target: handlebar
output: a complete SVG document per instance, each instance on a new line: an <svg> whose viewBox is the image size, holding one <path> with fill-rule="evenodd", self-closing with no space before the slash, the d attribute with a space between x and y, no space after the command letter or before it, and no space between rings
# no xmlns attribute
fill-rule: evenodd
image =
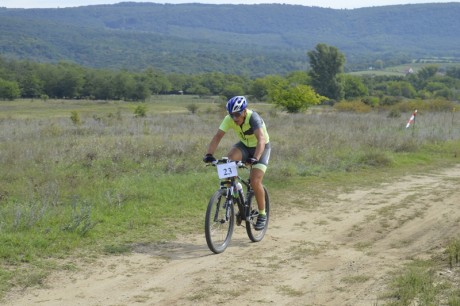
<svg viewBox="0 0 460 306"><path fill-rule="evenodd" d="M241 161L231 160L227 158L224 157L224 158L217 160L216 160L212 162L207 164L207 166L211 165L213 166L217 166L215 165L221 164L235 162L238 168L243 168L247 169L248 168L245 164L245 163Z"/></svg>

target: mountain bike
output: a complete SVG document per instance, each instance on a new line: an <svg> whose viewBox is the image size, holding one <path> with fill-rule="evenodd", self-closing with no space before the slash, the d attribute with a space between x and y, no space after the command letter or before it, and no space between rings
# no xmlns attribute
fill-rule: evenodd
<svg viewBox="0 0 460 306"><path fill-rule="evenodd" d="M265 208L267 219L264 229L258 232L253 228L257 221L258 213L258 207L254 192L251 187L250 183L250 179L245 180L238 175L238 169L249 169L242 161L234 161L224 158L208 164L216 167L220 181L220 188L214 193L209 202L206 213L205 220L205 233L207 245L211 251L217 254L224 252L230 243L235 224L246 228L247 235L252 242L258 242L262 240L268 228L270 205L268 191L264 185L265 197Z"/></svg>

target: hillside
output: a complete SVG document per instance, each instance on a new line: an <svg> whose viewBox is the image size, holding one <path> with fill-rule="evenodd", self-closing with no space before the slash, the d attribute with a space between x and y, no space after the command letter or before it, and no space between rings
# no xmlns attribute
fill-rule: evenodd
<svg viewBox="0 0 460 306"><path fill-rule="evenodd" d="M439 57L460 58L460 38L458 34L460 27L460 3L402 5L343 10L280 4L246 5L162 4L125 2L113 5L99 5L57 9L12 9L0 8L0 55L12 58L23 58L38 61L52 61L67 60L91 67L142 69L146 67L154 67L167 72L192 73L212 71L250 75L272 74L307 68L307 52L322 42L335 46L346 55L348 68L368 65L378 59L395 64L421 57Z"/></svg>

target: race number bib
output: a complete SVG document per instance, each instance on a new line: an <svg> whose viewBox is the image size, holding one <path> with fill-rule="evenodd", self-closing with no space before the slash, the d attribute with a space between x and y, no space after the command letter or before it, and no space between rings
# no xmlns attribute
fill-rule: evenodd
<svg viewBox="0 0 460 306"><path fill-rule="evenodd" d="M229 162L231 163L219 164L217 166L217 170L219 178L219 179L223 179L231 177L234 177L238 175L237 171L237 167L235 162Z"/></svg>

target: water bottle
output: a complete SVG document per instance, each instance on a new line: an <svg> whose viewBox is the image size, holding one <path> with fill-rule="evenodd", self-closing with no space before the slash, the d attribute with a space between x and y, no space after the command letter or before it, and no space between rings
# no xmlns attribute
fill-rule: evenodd
<svg viewBox="0 0 460 306"><path fill-rule="evenodd" d="M237 182L236 185L238 193L241 197L241 198L244 202L244 193L242 184L239 182Z"/></svg>

